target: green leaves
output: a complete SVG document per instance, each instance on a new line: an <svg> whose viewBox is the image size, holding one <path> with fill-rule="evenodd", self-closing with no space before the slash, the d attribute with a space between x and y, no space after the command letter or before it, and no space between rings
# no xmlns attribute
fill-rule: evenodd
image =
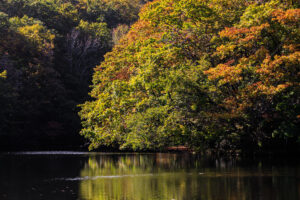
<svg viewBox="0 0 300 200"><path fill-rule="evenodd" d="M81 115L84 127L81 133L92 141L91 148L101 145L116 145L122 149L142 150L149 149L159 149L173 145L186 145L198 150L204 150L208 148L220 150L233 150L242 149L249 144L252 150L260 150L269 145L273 145L272 134L283 135L284 126L278 125L278 120L283 120L284 116L290 119L296 117L285 108L285 101L292 101L295 106L295 96L282 99L282 94L296 86L295 77L289 76L290 66L297 66L296 39L299 35L295 32L297 11L280 11L285 5L277 1L272 1L262 4L247 1L185 0L161 0L152 2L142 9L139 21L133 25L128 33L111 52L105 56L105 61L98 66L94 75L92 95L95 100L82 105ZM297 75L298 69L292 73ZM282 113L279 118L277 112ZM294 138L295 134L288 137ZM285 49L289 48L289 54Z"/></svg>
<svg viewBox="0 0 300 200"><path fill-rule="evenodd" d="M96 23L91 23L81 20L77 28L86 34L96 38L98 38L101 40L107 41L110 40L110 32L108 28L106 23L100 23L94 22Z"/></svg>
<svg viewBox="0 0 300 200"><path fill-rule="evenodd" d="M80 127L80 120L77 114L79 110L76 106L88 99L89 86L91 82L93 70L103 59L104 54L112 49L112 30L116 27L126 27L119 31L126 33L129 25L137 19L141 4L140 0L80 0L76 1L56 0L2 0L0 4L0 71L7 70L7 79L2 79L5 73L1 73L0 100L5 109L0 108L0 131L12 136L11 141L18 141L31 144L37 144L41 140L49 142L54 141L59 141L63 144L72 144L80 141L78 134ZM117 127L118 118L110 119L105 118L111 115L120 115L124 110L114 111L121 106L128 107L133 103L130 98L119 101L120 96L124 96L127 85L123 83L131 73L131 69L128 67L111 76L102 76L101 81L108 79L116 80L109 90L113 95L101 94L102 101L88 106L95 107L95 111L89 110L84 114L91 119L85 124L92 125L97 120L104 124L112 123L112 127ZM112 128L103 130L96 126L97 131L92 133L88 128L85 134L90 134L94 137L100 133L113 133ZM111 136L103 135L109 141L118 140L116 136ZM97 144L104 140L99 137L94 140ZM99 91L95 91L95 96L100 96ZM0 137L1 144L6 142ZM111 100L116 101L111 104ZM35 141L31 141L33 137Z"/></svg>

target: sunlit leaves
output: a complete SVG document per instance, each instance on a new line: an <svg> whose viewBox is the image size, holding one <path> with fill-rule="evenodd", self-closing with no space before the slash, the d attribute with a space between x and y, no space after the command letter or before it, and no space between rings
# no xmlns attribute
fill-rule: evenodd
<svg viewBox="0 0 300 200"><path fill-rule="evenodd" d="M95 100L82 105L81 115L84 127L81 133L91 141L90 149L103 145L110 145L125 149L141 150L148 149L159 149L169 145L188 145L198 150L207 148L218 149L242 149L248 144L254 149L259 149L272 144L271 135L280 135L286 125L278 122L286 119L295 123L295 113L290 113L285 105L290 101L298 109L295 93L286 98L287 94L299 89L299 49L298 10L285 8L288 4L275 1L260 3L250 1L180 0L160 0L147 4L142 10L139 21L132 26L127 35L122 38L112 51L105 56L105 61L96 68L91 95ZM283 138L296 136L289 131Z"/></svg>
<svg viewBox="0 0 300 200"><path fill-rule="evenodd" d="M5 70L1 72L0 73L0 78L5 79L7 76L7 71Z"/></svg>
<svg viewBox="0 0 300 200"><path fill-rule="evenodd" d="M296 114L290 115L286 113L280 115L272 106L276 105L285 94L292 90L299 91L299 69L300 63L298 43L300 38L298 29L299 17L298 9L285 10L279 9L274 9L280 4L272 2L260 5L253 5L247 8L242 18L240 23L233 27L226 28L219 33L223 41L217 49L215 53L220 59L226 61L226 63L222 63L206 71L209 80L215 81L216 84L222 88L224 97L223 104L228 111L239 114L241 116L248 115L249 120L266 119L259 122L261 126L254 128L252 133L261 147L263 140L268 136L266 124L273 127L274 130L273 135L284 138L293 138L296 136L295 129L288 129L295 131L285 135L284 128L286 125L275 126L277 120L287 120L283 115L288 115L290 126L297 127L296 122ZM270 9L263 16L254 14ZM253 20L251 23L244 18L248 15ZM295 102L294 106L298 109L300 105ZM289 100L294 101L295 95Z"/></svg>
<svg viewBox="0 0 300 200"><path fill-rule="evenodd" d="M110 36L110 33L107 27L107 24L105 23L100 23L94 22L96 23L91 23L81 20L77 28L88 35L92 36L93 37L98 38L105 41L109 40Z"/></svg>
<svg viewBox="0 0 300 200"><path fill-rule="evenodd" d="M55 36L52 32L45 27L39 20L35 20L25 15L24 17L20 18L16 17L10 18L9 22L10 22L12 29L15 29L16 32L22 35L27 38L30 42L37 46L40 51L44 51L46 52L54 48L53 39L54 41Z"/></svg>

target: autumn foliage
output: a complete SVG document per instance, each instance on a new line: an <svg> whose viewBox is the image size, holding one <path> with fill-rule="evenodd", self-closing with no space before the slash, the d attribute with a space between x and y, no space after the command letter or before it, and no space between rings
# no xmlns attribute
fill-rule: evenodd
<svg viewBox="0 0 300 200"><path fill-rule="evenodd" d="M274 152L279 147L283 150L298 148L300 139L299 130L299 64L299 10L296 3L273 1L258 2L254 1L176 0L159 0L147 4L142 10L139 21L134 24L128 33L112 51L106 55L103 63L97 67L94 75L91 96L95 99L82 105L80 114L83 126L81 133L91 141L90 149L102 146L110 146L122 149L145 150L163 149L169 146L184 145L196 150L205 150L233 152L242 150L244 152Z"/></svg>

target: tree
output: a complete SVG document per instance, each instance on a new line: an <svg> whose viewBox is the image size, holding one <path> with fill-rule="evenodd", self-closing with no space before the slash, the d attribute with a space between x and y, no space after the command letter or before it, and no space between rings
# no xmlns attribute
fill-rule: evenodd
<svg viewBox="0 0 300 200"><path fill-rule="evenodd" d="M118 25L126 23L128 25L138 18L137 14L141 5L139 1L116 0L112 2L104 0L90 1L81 0L77 1L55 0L5 0L0 2L0 72L6 70L7 78L1 81L1 102L5 102L1 108L1 117L0 130L10 138L0 138L2 148L40 145L46 148L53 145L78 145L82 141L78 133L80 126L80 121L77 114L78 110L77 105L89 99L88 93L94 66L103 60L103 55L112 48L112 29Z"/></svg>
<svg viewBox="0 0 300 200"><path fill-rule="evenodd" d="M283 146L295 144L299 138L299 121L298 117L299 109L299 73L299 49L296 47L299 42L299 29L298 31L300 13L300 9L294 9L282 10L279 5L272 1L266 4L249 6L242 17L240 23L234 27L228 28L220 32L220 36L223 41L217 48L215 55L220 59L220 63L216 67L210 69L205 72L210 80L214 82L215 88L222 97L222 104L226 109L227 112L240 120L234 124L240 129L235 131L240 135L243 147L250 146L258 148L267 147L274 145L279 145ZM264 11L264 16L258 13Z"/></svg>
<svg viewBox="0 0 300 200"><path fill-rule="evenodd" d="M94 75L91 96L94 99L82 105L80 114L83 126L81 133L91 141L90 149L104 145L133 150L161 149L171 145L186 145L197 150L235 151L240 149L247 150L245 145L250 145L250 150L260 151L261 147L270 148L280 144L284 146L290 144L286 139L293 141L298 137L296 129L289 130L288 136L281 137L287 134L276 130L287 130L282 127L298 127L297 115L298 103L297 87L298 77L294 77L299 71L298 54L296 45L299 41L298 22L298 10L293 8L293 4L270 1L263 3L250 1L178 0L161 0L147 4L140 14L140 20L133 25L128 33L110 53L106 54L104 62L96 68ZM275 117L280 108L280 117ZM287 125L286 122L292 122L292 126ZM282 125L278 123L286 121Z"/></svg>

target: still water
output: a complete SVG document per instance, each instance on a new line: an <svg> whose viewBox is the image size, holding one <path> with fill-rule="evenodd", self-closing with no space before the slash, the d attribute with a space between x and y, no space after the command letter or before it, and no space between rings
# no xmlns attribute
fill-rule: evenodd
<svg viewBox="0 0 300 200"><path fill-rule="evenodd" d="M177 154L167 153L145 154L86 153L80 152L22 152L18 153L0 153L0 200L7 200L123 200L251 200L300 200L300 165L299 160L273 159L253 160L249 161L239 160L210 159L190 154Z"/></svg>

